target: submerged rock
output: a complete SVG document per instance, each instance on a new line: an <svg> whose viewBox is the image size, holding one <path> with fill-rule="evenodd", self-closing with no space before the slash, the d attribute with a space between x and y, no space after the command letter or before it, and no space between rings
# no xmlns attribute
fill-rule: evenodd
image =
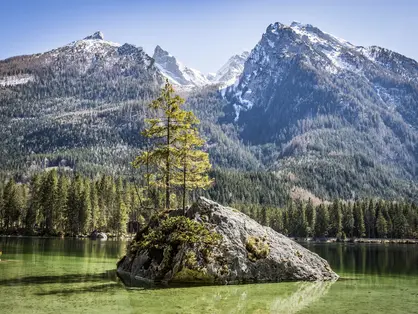
<svg viewBox="0 0 418 314"><path fill-rule="evenodd" d="M225 207L202 197L195 204L190 207L184 215L192 220L192 224L184 224L182 211L172 211L156 220L138 234L129 247L127 255L119 261L117 271L118 275L126 286L137 286L146 283L171 283L175 282L188 283L233 284L255 282L308 281L336 280L339 276L332 271L327 261L292 240L268 227L263 226L244 214L232 208ZM169 229L164 221L168 222L170 217L183 223L174 229ZM192 229L202 241L191 240L181 241L189 237ZM203 225L205 233L198 228ZM161 239L166 239L167 243L163 243Z"/></svg>

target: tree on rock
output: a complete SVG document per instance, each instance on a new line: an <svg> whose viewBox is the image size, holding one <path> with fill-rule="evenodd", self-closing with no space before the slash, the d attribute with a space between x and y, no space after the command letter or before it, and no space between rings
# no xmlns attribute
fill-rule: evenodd
<svg viewBox="0 0 418 314"><path fill-rule="evenodd" d="M178 151L177 153L179 158L180 164L174 180L175 184L182 187L183 195L182 206L185 211L187 192L190 190L201 188L206 188L210 186L212 182L208 175L208 171L210 170L211 166L208 153L200 150L199 148L203 146L204 140L199 135L197 128L197 124L201 122L196 118L192 112L188 112L186 119L188 128L182 129L178 138Z"/></svg>
<svg viewBox="0 0 418 314"><path fill-rule="evenodd" d="M164 188L165 192L165 208L170 209L172 192L175 187L181 187L183 191L183 208L186 204L186 195L188 190L198 188L204 188L210 185L211 181L207 175L207 171L211 168L207 153L199 150L204 142L199 136L196 126L199 122L192 112L183 110L180 106L184 103L184 99L174 94L173 86L167 81L159 97L150 104L150 108L155 117L146 120L147 127L141 134L150 139L150 144L145 152L135 158L133 165L135 167L140 167L146 164L148 180L150 168L154 170L156 175L154 184Z"/></svg>

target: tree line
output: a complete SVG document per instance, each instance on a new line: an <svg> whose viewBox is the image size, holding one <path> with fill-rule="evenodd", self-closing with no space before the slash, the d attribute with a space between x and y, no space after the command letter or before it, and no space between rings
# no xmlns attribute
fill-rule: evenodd
<svg viewBox="0 0 418 314"><path fill-rule="evenodd" d="M163 208L165 204L165 194L163 189L153 189L150 193L150 198L146 197L147 191L143 186L131 181L104 175L96 178L85 177L66 171L58 171L54 169L34 176L26 183L16 183L12 178L0 186L0 230L22 230L30 233L37 230L43 233L76 235L98 230L111 233L121 233L132 232L147 222L157 208ZM289 236L300 237L334 237L343 238L347 237L366 238L418 238L418 207L415 203L367 199L348 202L342 200L314 205L312 201L304 201L292 200L283 192L276 195L267 193L263 194L263 189L277 184L272 176L260 173L244 174L234 172L212 171L215 183L205 192L197 192L195 196L203 194L221 203L230 205L238 209L264 225L269 226L275 230ZM183 207L183 197L181 189L176 189L171 197L171 206L179 208ZM244 186L258 184L260 188L249 190L243 195L240 189L236 190L240 183ZM284 202L283 206L273 205Z"/></svg>
<svg viewBox="0 0 418 314"><path fill-rule="evenodd" d="M349 238L418 238L418 205L408 202L396 202L380 200L366 199L346 202L338 199L331 203L321 203L315 207L312 201L296 201L289 199L285 206L281 208L267 205L232 204L232 206L239 209L260 223L269 226L275 230L288 236L299 237L311 237L320 238L324 237Z"/></svg>
<svg viewBox="0 0 418 314"><path fill-rule="evenodd" d="M109 176L102 176L96 179L92 179L76 174L65 172L60 173L54 169L43 173L34 175L27 184L17 183L12 179L8 180L0 189L0 230L7 232L25 232L30 234L37 230L42 234L64 234L73 235L86 234L94 230L115 233L126 233L128 221L141 222L145 219L138 212L139 204L141 195L133 183L125 182L120 178L113 178Z"/></svg>

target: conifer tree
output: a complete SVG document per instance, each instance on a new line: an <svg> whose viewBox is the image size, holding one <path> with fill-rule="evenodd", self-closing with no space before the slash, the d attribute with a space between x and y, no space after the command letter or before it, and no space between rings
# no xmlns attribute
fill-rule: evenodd
<svg viewBox="0 0 418 314"><path fill-rule="evenodd" d="M99 210L100 211L98 202L97 185L93 181L90 185L90 200L91 204L90 206L91 210L90 229L91 230L96 230L98 227L98 223L100 216Z"/></svg>
<svg viewBox="0 0 418 314"><path fill-rule="evenodd" d="M209 185L210 181L206 174L210 166L207 154L196 149L204 143L199 137L195 126L198 122L195 116L190 112L184 110L180 107L184 103L184 99L174 94L174 90L171 84L167 80L160 96L149 105L156 117L146 120L147 127L142 133L142 135L152 140L153 146L144 152L134 160L133 164L136 168L145 165L148 167L147 174L150 175L149 171L149 167L153 167L160 176L156 178L155 184L163 187L165 191L165 208L169 209L171 205L172 191L173 187L180 186L183 188L183 203L185 207L186 189L205 187Z"/></svg>
<svg viewBox="0 0 418 314"><path fill-rule="evenodd" d="M25 227L27 231L32 231L34 227L37 222L37 217L39 217L39 213L41 209L41 197L40 193L41 181L39 174L35 174L31 179L30 190L30 200L26 214L25 221Z"/></svg>
<svg viewBox="0 0 418 314"><path fill-rule="evenodd" d="M377 220L377 228L378 236L381 238L386 238L388 230L387 228L387 224L386 220L383 215L382 213L379 213Z"/></svg>
<svg viewBox="0 0 418 314"><path fill-rule="evenodd" d="M357 237L361 237L360 238L365 236L366 229L365 227L363 211L363 207L359 201L356 201L354 205L354 210L355 230Z"/></svg>
<svg viewBox="0 0 418 314"><path fill-rule="evenodd" d="M79 216L80 230L82 233L86 233L90 231L91 221L91 211L90 190L90 181L86 178L83 183L82 188L80 193L79 206Z"/></svg>
<svg viewBox="0 0 418 314"><path fill-rule="evenodd" d="M328 232L330 223L329 218L329 214L328 207L323 204L320 204L317 208L317 215L315 233L316 231L316 236L321 236L325 237L328 236Z"/></svg>
<svg viewBox="0 0 418 314"><path fill-rule="evenodd" d="M116 187L116 202L117 210L115 218L115 229L117 230L118 234L127 232L126 231L126 226L128 219L127 209L126 205L124 201L123 188L123 184L121 178L119 178Z"/></svg>
<svg viewBox="0 0 418 314"><path fill-rule="evenodd" d="M306 207L304 203L305 202L299 201L297 205L297 217L296 221L297 227L296 235L299 236L303 237L307 237L309 232L309 227L306 215Z"/></svg>
<svg viewBox="0 0 418 314"><path fill-rule="evenodd" d="M57 199L57 185L58 181L57 177L57 173L55 169L53 169L46 174L43 178L41 188L41 203L43 215L44 222L44 227L48 233L52 232L54 228L54 210L56 210Z"/></svg>
<svg viewBox="0 0 418 314"><path fill-rule="evenodd" d="M7 228L14 227L19 218L20 213L21 201L14 179L10 179L6 185L3 194L4 218L4 226L7 230Z"/></svg>
<svg viewBox="0 0 418 314"><path fill-rule="evenodd" d="M157 167L162 176L163 184L165 191L165 208L170 208L173 169L178 162L174 145L177 140L180 131L184 126L186 116L186 112L180 108L185 100L174 94L174 90L171 84L167 80L160 96L150 104L150 108L153 109L157 117L146 120L148 127L142 134L146 137L154 139L154 147L147 157L147 160ZM141 160L137 160L136 164L140 164Z"/></svg>
<svg viewBox="0 0 418 314"><path fill-rule="evenodd" d="M197 128L199 121L192 112L187 112L186 119L185 128L181 129L177 142L178 150L176 153L179 158L179 165L177 170L174 175L174 185L181 186L183 195L182 206L184 211L186 207L186 199L188 190L196 189L200 188L204 189L210 186L212 181L207 174L211 167L208 153L205 152L199 149L204 144L204 140L200 138ZM265 225L267 219L265 219Z"/></svg>
<svg viewBox="0 0 418 314"><path fill-rule="evenodd" d="M83 182L81 176L77 173L75 177L72 181L69 190L68 194L67 217L68 230L73 234L79 234L81 225L80 222L80 212L81 198L83 190Z"/></svg>
<svg viewBox="0 0 418 314"><path fill-rule="evenodd" d="M98 214L98 223L97 228L102 231L106 229L108 222L106 197L107 189L106 185L107 186L106 182L107 182L106 176L103 175L97 184L98 200L99 213Z"/></svg>
<svg viewBox="0 0 418 314"><path fill-rule="evenodd" d="M310 197L306 206L306 212L309 229L309 236L313 237L315 234L316 215L316 211L313 205L311 198Z"/></svg>
<svg viewBox="0 0 418 314"><path fill-rule="evenodd" d="M346 209L343 221L343 225L345 234L349 237L353 237L353 235L355 224L353 208L353 204L352 203L348 203L347 205L347 209Z"/></svg>
<svg viewBox="0 0 418 314"><path fill-rule="evenodd" d="M343 230L342 221L342 206L341 202L337 199L335 199L332 205L332 217L331 221L332 229L332 234L336 236L337 238L341 238L342 236L342 228Z"/></svg>
<svg viewBox="0 0 418 314"><path fill-rule="evenodd" d="M0 229L1 231L4 227L4 209L3 194L4 189L2 184L0 184Z"/></svg>
<svg viewBox="0 0 418 314"><path fill-rule="evenodd" d="M59 232L64 232L66 225L66 217L68 201L68 197L69 183L68 179L66 175L63 174L58 177L57 195L56 208L54 219L55 223L55 227Z"/></svg>

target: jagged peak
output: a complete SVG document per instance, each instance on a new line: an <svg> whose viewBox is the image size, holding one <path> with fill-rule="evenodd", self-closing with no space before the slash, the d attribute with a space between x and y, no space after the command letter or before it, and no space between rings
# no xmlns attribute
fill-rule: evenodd
<svg viewBox="0 0 418 314"><path fill-rule="evenodd" d="M276 23L272 23L267 27L266 32L269 33L277 33L277 31L283 28L287 27L287 26L279 22L274 22Z"/></svg>
<svg viewBox="0 0 418 314"><path fill-rule="evenodd" d="M95 32L95 33L84 38L84 40L104 40L104 36L102 32L100 31L99 31Z"/></svg>
<svg viewBox="0 0 418 314"><path fill-rule="evenodd" d="M141 52L143 51L143 49L142 47L138 47L134 45L126 43L124 44L118 48L118 52L123 55L131 54Z"/></svg>
<svg viewBox="0 0 418 314"><path fill-rule="evenodd" d="M161 46L157 45L154 50L154 58L156 57L160 57L167 56L171 57L172 56L168 53L169 52L161 48Z"/></svg>
<svg viewBox="0 0 418 314"><path fill-rule="evenodd" d="M316 27L311 24L304 24L300 22L296 21L293 21L290 26L292 28L296 28L313 29L317 29Z"/></svg>

